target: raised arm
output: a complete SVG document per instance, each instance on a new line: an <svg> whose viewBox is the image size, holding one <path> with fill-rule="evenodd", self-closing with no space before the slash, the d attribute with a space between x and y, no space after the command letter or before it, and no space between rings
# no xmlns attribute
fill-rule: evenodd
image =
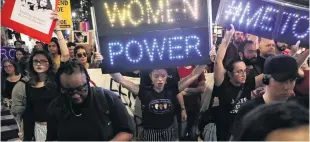
<svg viewBox="0 0 310 142"><path fill-rule="evenodd" d="M264 74L261 74L255 77L255 88L263 87L264 85L262 79L263 81L263 78Z"/></svg>
<svg viewBox="0 0 310 142"><path fill-rule="evenodd" d="M187 88L183 91L185 91L187 96L188 93L192 93L190 94L195 93L203 93L206 87L205 82L204 80L201 80L196 88Z"/></svg>
<svg viewBox="0 0 310 142"><path fill-rule="evenodd" d="M69 50L68 50L66 42L60 28L59 17L58 13L56 12L58 11L53 11L52 16L53 19L56 20L55 32L57 36L60 48L61 54L61 61L64 62L68 61L70 56L69 55Z"/></svg>
<svg viewBox="0 0 310 142"><path fill-rule="evenodd" d="M309 56L309 49L306 50L300 54L299 54L295 56L298 66L299 69L301 67L303 63L305 63Z"/></svg>
<svg viewBox="0 0 310 142"><path fill-rule="evenodd" d="M114 73L109 75L111 75L111 76L116 82L120 83L123 87L127 89L135 95L138 95L139 91L139 86L136 84L130 81L125 79L120 73Z"/></svg>
<svg viewBox="0 0 310 142"><path fill-rule="evenodd" d="M184 78L179 81L178 84L179 91L181 92L194 82L201 74L202 73L203 73L206 67L206 65L198 65L192 72L191 74Z"/></svg>
<svg viewBox="0 0 310 142"><path fill-rule="evenodd" d="M226 31L225 35L220 45L219 46L219 50L218 48L217 55L215 60L214 69L214 82L216 86L220 86L224 80L225 75L226 71L224 67L223 62L227 49L227 48L232 37L235 31L234 27L232 24L231 27L232 29L230 31Z"/></svg>

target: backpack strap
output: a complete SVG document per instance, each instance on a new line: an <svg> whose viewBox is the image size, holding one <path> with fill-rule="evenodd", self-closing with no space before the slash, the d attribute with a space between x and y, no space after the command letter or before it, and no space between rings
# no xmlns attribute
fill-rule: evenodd
<svg viewBox="0 0 310 142"><path fill-rule="evenodd" d="M95 108L96 108L99 115L98 116L100 120L99 120L101 123L97 125L100 125L100 130L102 134L102 139L105 141L112 139L115 135L114 131L113 130L113 126L111 120L114 119L110 117L110 110L112 106L114 101L112 97L110 94L105 92L102 88L98 87L92 87L91 90L92 90Z"/></svg>

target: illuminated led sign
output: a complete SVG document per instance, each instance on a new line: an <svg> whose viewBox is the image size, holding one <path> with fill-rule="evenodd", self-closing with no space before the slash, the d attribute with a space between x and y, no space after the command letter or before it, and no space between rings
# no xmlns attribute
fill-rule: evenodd
<svg viewBox="0 0 310 142"><path fill-rule="evenodd" d="M109 73L119 71L129 71L141 69L160 68L164 68L175 67L184 65L199 64L206 64L209 60L208 52L209 52L210 43L207 39L209 38L208 32L210 32L208 28L198 28L194 29L177 29L173 30L150 33L130 35L103 37L100 38L100 44L107 48L106 50L101 50L104 57L102 71L103 69L103 73Z"/></svg>
<svg viewBox="0 0 310 142"><path fill-rule="evenodd" d="M207 0L98 0L93 1L97 26L97 31L101 53L104 58L102 62L102 69L103 73L123 72L127 72L144 69L174 68L179 66L205 64L210 61L208 54L212 43L211 38L212 33L211 28L212 24L211 17L211 1Z"/></svg>
<svg viewBox="0 0 310 142"><path fill-rule="evenodd" d="M234 25L236 29L244 32L254 34L258 36L273 39L284 42L289 43L296 43L296 41L301 40L301 43L305 44L309 44L309 11L307 8L299 7L275 1L269 0L221 0L216 22L217 24L225 27L229 27L230 23Z"/></svg>
<svg viewBox="0 0 310 142"><path fill-rule="evenodd" d="M97 25L98 25L103 27L98 28L98 33L102 35L109 35L127 33L136 33L148 31L164 30L178 28L188 28L206 26L208 25L207 2L206 0L97 0L93 2L95 10L96 16Z"/></svg>
<svg viewBox="0 0 310 142"><path fill-rule="evenodd" d="M15 48L9 47L1 47L1 54L2 58L7 59L15 59L16 52Z"/></svg>

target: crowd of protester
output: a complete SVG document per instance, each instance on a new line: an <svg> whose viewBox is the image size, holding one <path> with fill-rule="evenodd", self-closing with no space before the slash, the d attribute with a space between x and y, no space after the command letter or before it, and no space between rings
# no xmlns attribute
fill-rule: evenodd
<svg viewBox="0 0 310 142"><path fill-rule="evenodd" d="M153 141L173 141L178 140L185 141L210 140L214 141L243 140L251 141L262 140L309 140L309 58L309 50L301 48L299 44L291 45L235 31L233 25L230 30L226 30L223 38L219 44L215 35L213 38L213 45L210 49L209 55L212 62L206 65L195 65L166 69L143 70L133 73L116 73L110 74L113 79L140 99L142 112L142 122L143 130L134 140ZM38 41L31 53L22 47L23 41L15 41L16 55L14 60L2 59L1 86L2 107L8 107L14 116L19 128L19 139L26 141L79 141L98 141L102 140L125 141L133 140L134 128L133 122L123 102L117 94L107 89L96 87L91 80L87 70L91 68L98 68L103 58L100 53L95 52L90 55L84 46L71 42L66 42L59 27L58 14L54 11L51 16L57 23L54 31L58 38L52 38L48 45ZM206 90L206 73L211 73L214 81L213 90L208 94L210 99L206 110L201 111L203 99L202 95ZM139 76L141 84L136 84L125 78L126 75ZM297 137L292 131L296 132Z"/></svg>

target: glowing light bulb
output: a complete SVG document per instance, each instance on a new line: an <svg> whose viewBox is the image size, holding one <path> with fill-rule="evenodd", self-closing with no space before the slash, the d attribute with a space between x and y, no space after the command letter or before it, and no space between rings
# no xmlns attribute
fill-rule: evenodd
<svg viewBox="0 0 310 142"><path fill-rule="evenodd" d="M304 19L308 21L309 24L309 17L308 16L304 16L298 17L299 15L297 17L297 20L294 22L292 30L294 36L299 39L305 38L309 33L310 28L308 27L305 32L301 33L297 33L296 30L296 28L298 24L300 21L300 20Z"/></svg>
<svg viewBox="0 0 310 142"><path fill-rule="evenodd" d="M146 11L148 19L147 20L148 24L151 24L151 20L153 20L155 24L157 24L159 20L159 16L161 18L161 22L164 22L164 16L163 11L164 5L163 0L158 0L158 6L159 8L154 12L150 2L149 0L146 0Z"/></svg>
<svg viewBox="0 0 310 142"><path fill-rule="evenodd" d="M110 55L109 53L110 59L110 64L113 65L114 65L114 57L118 55L121 55L123 51L123 45L119 42L110 42L108 45L109 51ZM115 51L117 50L113 48L118 47L120 48L119 51Z"/></svg>
<svg viewBox="0 0 310 142"><path fill-rule="evenodd" d="M138 0L131 0L129 4L127 6L128 12L127 10L127 15L130 22L135 26L136 26L142 23L144 19L144 8L140 1ZM136 20L133 19L132 17L133 17L132 13L133 13L132 9L132 5L135 4L140 8L140 19Z"/></svg>
<svg viewBox="0 0 310 142"><path fill-rule="evenodd" d="M190 51L194 49L198 55L198 56L202 57L202 55L199 49L200 43L200 38L198 36L195 35L191 36L187 36L185 39L186 55L188 58L189 56ZM194 44L190 44L189 40L190 41L191 40L196 41L192 43L196 43Z"/></svg>
<svg viewBox="0 0 310 142"><path fill-rule="evenodd" d="M128 60L133 63L137 63L140 62L141 58L142 60L143 54L143 50L142 46L139 42L135 40L132 40L128 42L125 48L125 54ZM132 59L132 57L130 57L129 52L129 48L134 44L136 44L140 51L141 52L137 52L140 53L138 58L136 59Z"/></svg>
<svg viewBox="0 0 310 142"><path fill-rule="evenodd" d="M182 49L182 46L178 45L176 46L172 46L172 42L174 41L178 41L183 40L183 37L181 36L177 36L175 37L169 38L169 59L172 60L180 60L184 58L184 56L182 55L175 55L174 56L173 51L178 49Z"/></svg>
<svg viewBox="0 0 310 142"><path fill-rule="evenodd" d="M149 57L150 61L154 62L152 61L154 61L154 55L156 49L157 52L160 60L164 59L163 58L164 52L166 42L166 38L163 38L163 43L162 41L161 49L158 44L157 39L154 38L153 41L152 48L150 48L148 43L147 40L144 40L145 47Z"/></svg>
<svg viewBox="0 0 310 142"><path fill-rule="evenodd" d="M191 13L195 20L197 20L199 17L198 13L199 14L198 4L198 0L193 0L194 2L193 7L188 0L183 0L184 5L184 9L182 10L186 10L186 5L187 7Z"/></svg>
<svg viewBox="0 0 310 142"><path fill-rule="evenodd" d="M108 3L105 2L104 5L105 10L107 13L108 18L111 25L111 27L115 27L114 26L116 23L117 16L118 17L122 26L125 26L126 15L126 11L125 6L121 11L118 7L118 4L116 2L114 3L112 13L110 10Z"/></svg>

